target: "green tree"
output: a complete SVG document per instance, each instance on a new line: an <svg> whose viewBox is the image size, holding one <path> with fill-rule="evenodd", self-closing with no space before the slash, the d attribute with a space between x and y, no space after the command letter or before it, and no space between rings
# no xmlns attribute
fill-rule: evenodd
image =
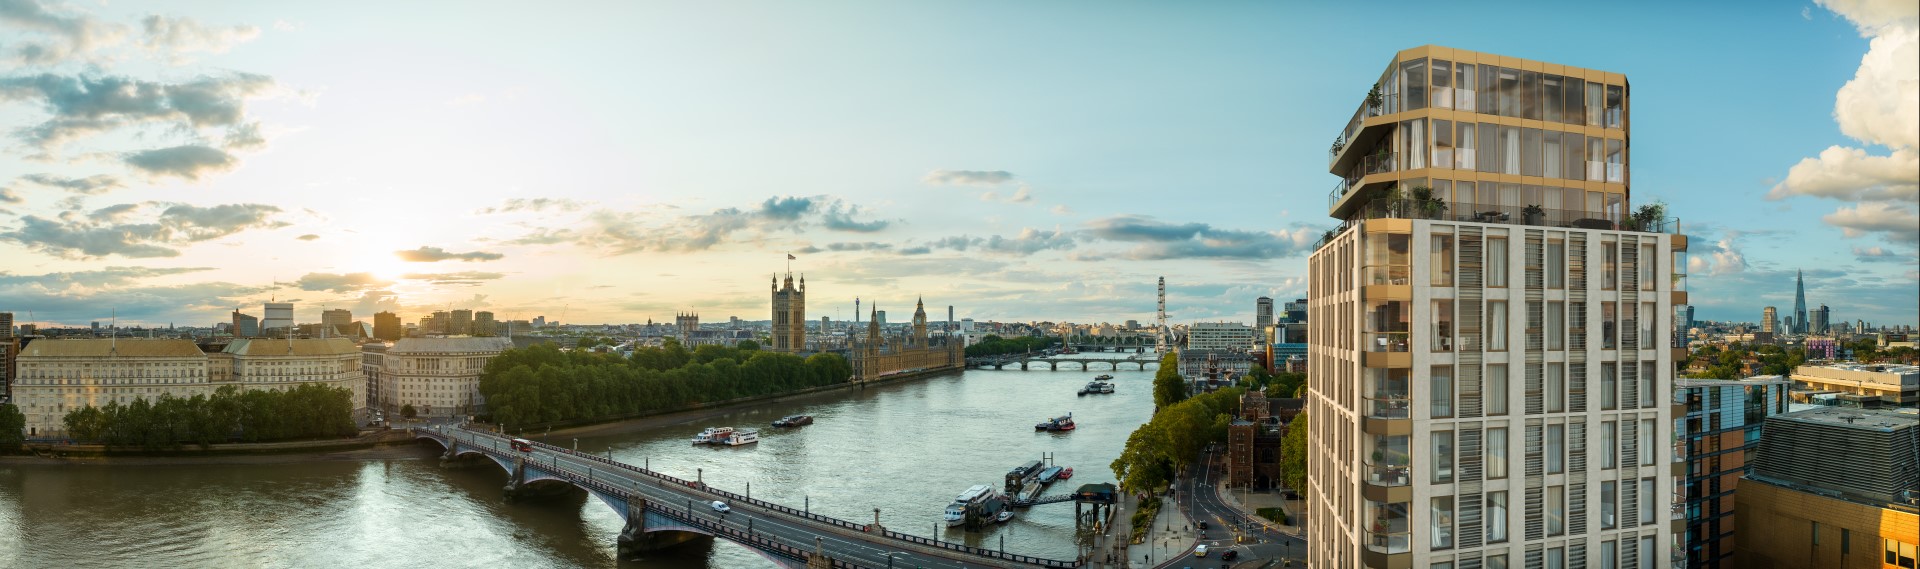
<svg viewBox="0 0 1920 569"><path fill-rule="evenodd" d="M415 418L417 415L417 411L412 404L407 404L402 406L401 413L404 418L411 419Z"/></svg>
<svg viewBox="0 0 1920 569"><path fill-rule="evenodd" d="M1281 443L1280 467L1283 484L1288 488L1296 490L1305 490L1307 472L1306 467L1308 423L1309 417L1303 412L1295 417L1288 425L1288 430Z"/></svg>
<svg viewBox="0 0 1920 569"><path fill-rule="evenodd" d="M17 451L23 447L25 439L26 419L16 406L9 404L0 404L0 454Z"/></svg>
<svg viewBox="0 0 1920 569"><path fill-rule="evenodd" d="M739 351L756 351L760 349L760 344L752 340L741 340L736 346Z"/></svg>
<svg viewBox="0 0 1920 569"><path fill-rule="evenodd" d="M1177 353L1169 353L1163 357L1153 383L1154 397L1156 409L1165 409L1185 399L1188 395L1185 381L1179 374Z"/></svg>

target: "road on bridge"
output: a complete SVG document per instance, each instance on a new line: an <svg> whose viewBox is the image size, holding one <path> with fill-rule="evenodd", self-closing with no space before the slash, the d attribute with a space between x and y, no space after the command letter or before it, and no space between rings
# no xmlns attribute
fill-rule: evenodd
<svg viewBox="0 0 1920 569"><path fill-rule="evenodd" d="M502 456L525 455L532 466L562 470L628 490L654 505L677 509L694 518L726 526L751 535L770 538L809 553L818 545L828 557L863 567L933 568L950 569L1027 566L1006 560L980 556L884 537L734 500L693 487L671 483L650 475L642 468L616 463L536 442L532 452L518 453L510 449L509 439L496 434L461 428L444 428L437 431L467 445L489 449ZM715 500L728 501L730 513L717 512L709 505Z"/></svg>

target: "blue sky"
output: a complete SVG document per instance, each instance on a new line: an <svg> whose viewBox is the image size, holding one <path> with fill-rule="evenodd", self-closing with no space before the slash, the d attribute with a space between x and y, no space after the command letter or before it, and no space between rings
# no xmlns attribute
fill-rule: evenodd
<svg viewBox="0 0 1920 569"><path fill-rule="evenodd" d="M904 309L916 295L976 318L1117 321L1150 317L1155 276L1167 275L1174 320L1250 320L1255 296L1304 297L1305 252L1327 227L1325 149L1396 50L1430 43L1626 73L1634 88L1634 202L1665 201L1695 240L1689 284L1701 318L1754 320L1766 304L1790 311L1793 270L1807 269L1810 304L1830 304L1837 319L1911 324L1920 318L1920 274L1915 273L1915 76L1912 2L1609 3L1610 10L1516 4L1409 3L1360 9L1344 3L708 2L572 4L533 10L522 4L424 3L73 3L0 1L0 255L0 307L47 322L83 323L118 311L124 321L208 324L271 297L297 299L303 321L325 306L416 315L450 306L585 322L630 322L696 309L709 319L767 317L763 280L792 252L809 278L811 314L850 319L854 297Z"/></svg>

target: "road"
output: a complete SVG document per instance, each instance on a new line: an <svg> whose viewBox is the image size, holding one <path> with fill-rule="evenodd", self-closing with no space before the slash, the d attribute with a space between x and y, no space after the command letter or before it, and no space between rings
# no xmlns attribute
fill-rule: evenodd
<svg viewBox="0 0 1920 569"><path fill-rule="evenodd" d="M1208 529L1202 531L1201 543L1208 545L1207 557L1199 558L1189 552L1160 565L1164 567L1192 567L1237 566L1250 560L1295 558L1295 564L1304 565L1299 559L1305 552L1304 540L1273 529L1264 520L1247 515L1223 502L1217 491L1217 476L1224 476L1224 468L1215 462L1225 459L1220 453L1203 452L1188 475L1176 482L1178 504L1191 520L1208 523ZM1220 560L1220 554L1230 550L1237 551L1238 557L1230 562ZM1237 544L1236 536L1246 536Z"/></svg>
<svg viewBox="0 0 1920 569"><path fill-rule="evenodd" d="M883 567L957 569L1012 565L1003 560L975 557L922 545L878 537L846 528L740 502L730 503L731 513L717 513L709 504L722 497L698 489L674 485L631 469L615 466L542 445L527 453L529 462L587 475L593 480L632 490L653 504L676 508L694 518L717 523L757 536L766 537L803 550L812 551L819 545L833 558L868 567ZM456 438L462 443L512 454L505 440L497 436L450 428L440 431Z"/></svg>

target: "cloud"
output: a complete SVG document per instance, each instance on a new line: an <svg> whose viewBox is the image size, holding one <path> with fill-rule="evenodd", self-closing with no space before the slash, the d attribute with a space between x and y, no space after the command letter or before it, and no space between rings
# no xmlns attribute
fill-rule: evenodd
<svg viewBox="0 0 1920 569"><path fill-rule="evenodd" d="M1912 148L1898 149L1886 156L1875 156L1862 149L1837 146L1831 146L1815 157L1803 159L1791 168L1786 179L1772 188L1766 196L1770 201L1795 196L1807 196L1843 200L1875 200L1920 201L1920 169L1920 154Z"/></svg>
<svg viewBox="0 0 1920 569"><path fill-rule="evenodd" d="M1876 202L1865 202L1853 207L1843 207L1821 218L1824 222L1842 229L1846 237L1860 237L1875 234L1884 234L1890 241L1909 244L1920 242L1920 216L1915 209Z"/></svg>
<svg viewBox="0 0 1920 569"><path fill-rule="evenodd" d="M956 185L979 186L992 186L1006 183L1014 179L1014 174L1004 171L946 170L932 170L921 179L923 183L931 185Z"/></svg>
<svg viewBox="0 0 1920 569"><path fill-rule="evenodd" d="M1891 262L1912 264L1917 255L1913 252L1905 252L1892 250L1881 246L1862 247L1857 245L1852 247L1852 252L1858 261L1865 262Z"/></svg>
<svg viewBox="0 0 1920 569"><path fill-rule="evenodd" d="M238 163L237 158L220 149L202 145L185 145L174 147L141 151L127 154L124 159L126 164L153 177L168 176L197 181L204 175L233 169Z"/></svg>
<svg viewBox="0 0 1920 569"><path fill-rule="evenodd" d="M224 53L233 46L256 39L261 33L257 26L246 25L227 27L210 27L188 18L172 18L156 15L150 15L141 20L144 33L141 45L149 51L163 56L173 63L178 64L188 62L185 54L198 52L211 53Z"/></svg>
<svg viewBox="0 0 1920 569"><path fill-rule="evenodd" d="M0 101L38 102L49 114L44 122L18 130L17 138L44 152L52 152L69 141L126 127L154 126L190 130L238 126L244 122L246 99L273 91L276 83L268 76L235 72L218 76L203 76L181 83L153 82L121 76L69 76L45 73L0 79Z"/></svg>
<svg viewBox="0 0 1920 569"><path fill-rule="evenodd" d="M26 65L52 65L71 59L86 57L93 52L119 43L127 33L123 26L99 21L87 15L69 14L50 9L35 0L0 0L0 22L34 31L47 36L56 43L29 40L13 42L13 58Z"/></svg>
<svg viewBox="0 0 1920 569"><path fill-rule="evenodd" d="M0 233L0 240L12 241L41 252L67 258L94 258L115 255L132 258L173 257L179 254L178 248L193 243L229 236L249 229L282 227L288 224L271 219L282 211L277 207L260 204L229 204L206 207L148 202L140 204L121 204L100 209L83 216L78 210L67 210L54 219L31 215L20 218L21 226ZM160 205L165 207L146 221L122 224L128 218L148 213Z"/></svg>
<svg viewBox="0 0 1920 569"><path fill-rule="evenodd" d="M10 188L0 188L0 203L5 203L18 204L24 202L24 198L21 197Z"/></svg>
<svg viewBox="0 0 1920 569"><path fill-rule="evenodd" d="M1073 213L1073 211L1069 206L1062 204L1056 205L1049 209L1050 212L1056 215L1069 215Z"/></svg>
<svg viewBox="0 0 1920 569"><path fill-rule="evenodd" d="M475 93L471 93L456 97L445 102L448 106L461 107L478 105L482 103L486 100L485 96Z"/></svg>
<svg viewBox="0 0 1920 569"><path fill-rule="evenodd" d="M38 275L20 275L0 271L0 289L29 285L50 290L68 290L74 288L91 289L95 288L127 285L139 280L156 277L215 270L209 267L160 268L131 266L111 266L103 269L50 273Z"/></svg>
<svg viewBox="0 0 1920 569"><path fill-rule="evenodd" d="M1005 255L1024 256L1050 250L1069 250L1075 246L1075 240L1070 234L1055 230L1050 231L1024 227L1020 233L1012 237L997 235L986 237L956 236L943 238L929 243L923 249L917 248L901 251L906 255L924 254L932 249L948 249L958 251L974 250Z"/></svg>
<svg viewBox="0 0 1920 569"><path fill-rule="evenodd" d="M316 273L307 273L294 283L302 290L315 291L348 292L388 286L392 284L366 272L338 274L332 273Z"/></svg>
<svg viewBox="0 0 1920 569"><path fill-rule="evenodd" d="M296 239L304 241L311 241L316 240L320 238L320 236L316 234L304 234L297 237Z"/></svg>
<svg viewBox="0 0 1920 569"><path fill-rule="evenodd" d="M810 246L798 250L799 253L806 254L826 252L882 251L891 249L893 245L885 243L873 242L836 242L828 244L824 247Z"/></svg>
<svg viewBox="0 0 1920 569"><path fill-rule="evenodd" d="M465 271L446 273L410 273L402 275L402 279L428 281L433 284L452 285L479 285L482 281L502 279L506 274L495 272Z"/></svg>
<svg viewBox="0 0 1920 569"><path fill-rule="evenodd" d="M1748 264L1742 251L1736 246L1734 232L1730 231L1728 236L1717 242L1699 247L1688 259L1688 274L1704 276L1720 276L1738 273L1747 270Z"/></svg>
<svg viewBox="0 0 1920 569"><path fill-rule="evenodd" d="M61 189L81 194L94 195L105 193L125 186L117 177L103 174L90 176L85 178L64 178L44 173L21 176L21 180L33 183L42 186Z"/></svg>
<svg viewBox="0 0 1920 569"><path fill-rule="evenodd" d="M1147 216L1122 215L1092 220L1087 223L1089 234L1095 238L1112 241L1140 243L1123 255L1127 258L1138 260L1156 260L1202 258L1271 259L1297 255L1308 251L1320 234L1311 228L1296 225L1292 230L1270 231L1252 231L1221 229L1202 223L1164 223Z"/></svg>
<svg viewBox="0 0 1920 569"><path fill-rule="evenodd" d="M488 214L522 212L535 212L553 209L563 211L577 211L583 206L581 202L564 198L546 198L517 198L509 199L499 206L491 206L477 211L478 214Z"/></svg>
<svg viewBox="0 0 1920 569"><path fill-rule="evenodd" d="M857 221L853 218L860 213L860 207L856 205L846 204L836 200L825 211L822 216L822 223L828 230L868 233L877 232L889 228L890 222L883 220L875 220L864 222Z"/></svg>
<svg viewBox="0 0 1920 569"><path fill-rule="evenodd" d="M809 198L791 197L771 197L761 204L759 212L768 219L787 221L797 220L815 208L815 200Z"/></svg>
<svg viewBox="0 0 1920 569"><path fill-rule="evenodd" d="M464 261L491 261L503 258L503 254L481 251L476 251L460 253L450 252L438 247L423 246L414 250L405 250L395 251L395 255L405 262L435 262L451 260Z"/></svg>
<svg viewBox="0 0 1920 569"><path fill-rule="evenodd" d="M0 272L0 297L13 306L32 307L38 321L58 325L82 325L91 320L103 320L116 312L121 324L179 322L183 324L203 325L246 301L248 297L266 292L263 288L223 282L202 282L162 285L147 284L148 280L215 270L207 267L157 268L153 267L110 266L91 270L27 275Z"/></svg>
<svg viewBox="0 0 1920 569"><path fill-rule="evenodd" d="M1011 203L1027 203L1031 202L1033 198L1029 186L1022 184L1018 188L1014 194L1006 200Z"/></svg>

